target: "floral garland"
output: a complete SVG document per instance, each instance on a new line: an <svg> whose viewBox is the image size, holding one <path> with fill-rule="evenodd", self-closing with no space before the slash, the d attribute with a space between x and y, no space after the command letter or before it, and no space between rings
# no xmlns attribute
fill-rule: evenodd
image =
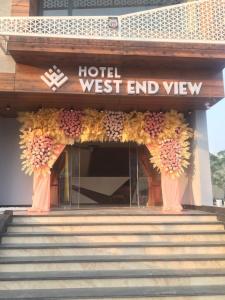
<svg viewBox="0 0 225 300"><path fill-rule="evenodd" d="M151 161L156 169L173 177L179 177L189 165L190 153L190 143L189 141L192 136L192 132L185 120L183 114L173 111L164 113L148 112L143 113L134 111L129 113L110 111L99 111L91 109L87 109L83 111L78 110L52 109L42 109L35 113L22 113L19 117L19 121L23 124L21 128L20 142L22 150L23 169L27 173L31 174L38 171L43 172L50 172L55 156L57 145L61 144L65 145L72 144L76 142L88 142L92 141L101 142L107 141L120 142L133 142L146 145L151 154Z"/></svg>
<svg viewBox="0 0 225 300"><path fill-rule="evenodd" d="M103 123L106 133L106 135L109 141L113 141L117 142L121 140L124 124L124 118L125 114L122 112L106 111L105 114L104 118Z"/></svg>
<svg viewBox="0 0 225 300"><path fill-rule="evenodd" d="M147 112L144 117L145 125L144 129L149 135L152 139L153 139L157 138L159 134L163 131L163 128L165 120L165 115L161 112L158 113L154 112Z"/></svg>
<svg viewBox="0 0 225 300"><path fill-rule="evenodd" d="M73 139L79 138L81 134L82 130L82 115L83 115L81 111L69 110L61 110L59 114L59 126L62 131L63 129L63 131L65 135L66 136Z"/></svg>

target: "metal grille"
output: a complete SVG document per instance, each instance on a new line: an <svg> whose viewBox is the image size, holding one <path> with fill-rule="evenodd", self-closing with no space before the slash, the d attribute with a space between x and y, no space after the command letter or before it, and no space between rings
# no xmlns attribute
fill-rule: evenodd
<svg viewBox="0 0 225 300"><path fill-rule="evenodd" d="M151 6L156 6L169 5L176 4L184 2L186 2L186 0L73 0L73 7L76 8L89 8L110 7L126 7Z"/></svg>
<svg viewBox="0 0 225 300"><path fill-rule="evenodd" d="M118 16L118 27L114 28L110 26L109 17L102 17L4 17L0 18L0 35L30 36L45 37L80 38L114 40L112 39L123 40L152 41L187 42L214 43L221 43L225 44L225 0L200 0L198 1L167 7L160 8L141 12Z"/></svg>
<svg viewBox="0 0 225 300"><path fill-rule="evenodd" d="M43 0L42 5L43 9L57 9L68 8L69 4L69 1L72 1L72 4L73 8L88 8L109 7L119 7L140 6L158 6L175 4L179 3L186 2L186 0Z"/></svg>
<svg viewBox="0 0 225 300"><path fill-rule="evenodd" d="M42 3L43 10L44 9L51 9L64 8L68 8L68 6L69 0L43 0Z"/></svg>

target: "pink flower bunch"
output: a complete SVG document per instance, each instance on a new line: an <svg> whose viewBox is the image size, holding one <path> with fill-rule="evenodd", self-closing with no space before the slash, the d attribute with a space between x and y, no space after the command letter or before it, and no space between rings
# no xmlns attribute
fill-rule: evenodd
<svg viewBox="0 0 225 300"><path fill-rule="evenodd" d="M122 112L106 111L104 119L104 125L108 139L111 141L120 141L122 134L122 133L124 126L124 113Z"/></svg>
<svg viewBox="0 0 225 300"><path fill-rule="evenodd" d="M29 157L30 155L29 160L34 169L42 168L43 167L47 166L53 151L53 140L51 137L47 136L35 136L32 141L30 141L28 145Z"/></svg>
<svg viewBox="0 0 225 300"><path fill-rule="evenodd" d="M145 125L144 130L149 134L151 138L155 138L162 132L164 123L164 115L162 112L156 113L158 112L147 112L145 116Z"/></svg>
<svg viewBox="0 0 225 300"><path fill-rule="evenodd" d="M181 146L177 140L171 139L167 139L160 142L160 156L161 162L164 167L165 171L170 172L178 171L181 167L182 159L182 150Z"/></svg>
<svg viewBox="0 0 225 300"><path fill-rule="evenodd" d="M82 117L83 113L81 111L75 110L63 110L60 114L60 128L64 131L65 135L71 138L75 138L80 136L82 131Z"/></svg>

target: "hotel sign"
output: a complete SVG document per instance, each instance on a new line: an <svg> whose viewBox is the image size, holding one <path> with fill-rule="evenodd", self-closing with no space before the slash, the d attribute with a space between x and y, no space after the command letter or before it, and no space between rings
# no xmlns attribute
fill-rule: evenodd
<svg viewBox="0 0 225 300"><path fill-rule="evenodd" d="M198 81L160 80L154 80L150 78L140 79L130 79L124 80L122 75L117 67L107 66L78 66L77 70L69 78L55 65L42 75L40 76L43 82L54 92L55 92L67 83L70 79L78 81L79 90L83 93L106 94L116 94L139 95L155 95L159 94L183 96L196 96L200 94L204 82Z"/></svg>
<svg viewBox="0 0 225 300"><path fill-rule="evenodd" d="M99 94L121 94L122 87L124 84L122 77L117 67L113 67L79 66L78 71L79 82L83 92L88 93L93 92ZM179 81L164 81L160 82L153 80L150 79L146 80L126 80L126 90L128 95L138 95L142 94L149 95L155 95L159 93L161 89L168 95L199 95L202 87L203 82Z"/></svg>
<svg viewBox="0 0 225 300"><path fill-rule="evenodd" d="M138 64L132 65L125 62L117 65L112 65L100 64L100 61L93 65L89 65L82 62L64 60L61 64L60 60L56 66L52 62L44 62L43 65L31 65L17 64L15 80L15 91L19 92L40 93L53 96L56 94L75 96L73 99L82 99L79 97L84 97L91 104L91 96L99 96L98 102L105 100L111 101L113 96L118 96L117 103L126 103L123 105L128 105L132 98L140 98L140 106L143 101L153 101L153 99L170 98L172 102L175 99L195 99L200 98L204 102L210 99L222 98L224 94L224 89L221 74L214 73L210 70L194 70L190 67L180 65L173 68L168 66ZM109 96L109 98L103 98L105 96ZM197 100L193 100L197 103Z"/></svg>

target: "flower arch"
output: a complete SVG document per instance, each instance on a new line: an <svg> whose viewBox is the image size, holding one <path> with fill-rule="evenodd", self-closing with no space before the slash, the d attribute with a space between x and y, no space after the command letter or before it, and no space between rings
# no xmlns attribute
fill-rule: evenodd
<svg viewBox="0 0 225 300"><path fill-rule="evenodd" d="M41 109L37 112L32 112L20 113L19 120L22 124L20 138L20 143L22 150L22 168L26 173L35 175L34 178L44 178L50 174L52 166L64 147L67 145L71 145L77 142L81 143L88 142L133 142L146 145L151 155L151 161L156 169L167 177L174 179L181 177L185 170L189 166L190 152L190 139L192 136L192 130L185 120L184 115L173 110L164 113L160 112L140 112L134 111L127 113L119 111L99 111L92 109L79 110L69 109ZM33 203L36 196L33 192Z"/></svg>

